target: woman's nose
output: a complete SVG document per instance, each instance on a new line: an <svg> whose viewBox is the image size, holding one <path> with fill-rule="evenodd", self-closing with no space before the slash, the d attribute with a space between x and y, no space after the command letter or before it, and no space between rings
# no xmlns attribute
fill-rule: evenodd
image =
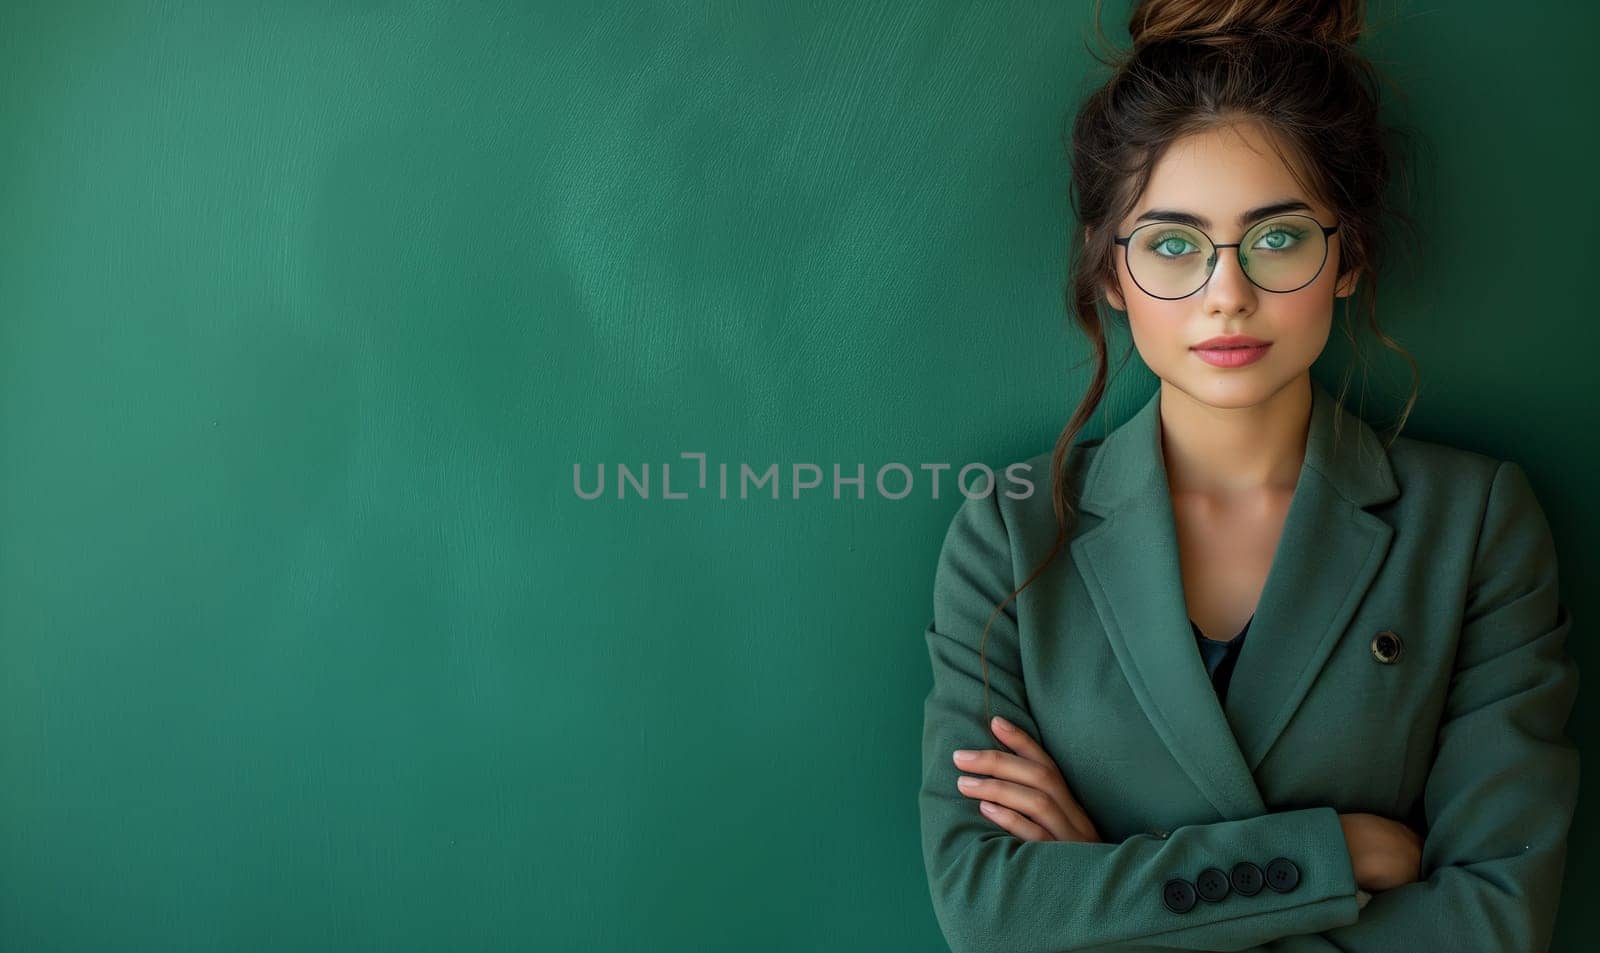
<svg viewBox="0 0 1600 953"><path fill-rule="evenodd" d="M1205 288L1206 296L1212 298L1222 297L1232 302L1253 297L1255 287L1248 278L1234 249L1221 249L1216 252L1216 259Z"/></svg>

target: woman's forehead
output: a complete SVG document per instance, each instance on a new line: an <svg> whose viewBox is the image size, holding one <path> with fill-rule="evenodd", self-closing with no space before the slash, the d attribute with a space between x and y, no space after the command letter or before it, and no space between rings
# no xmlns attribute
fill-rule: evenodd
<svg viewBox="0 0 1600 953"><path fill-rule="evenodd" d="M1321 204L1300 184L1287 162L1264 133L1252 127L1230 126L1195 133L1175 141L1157 161L1148 184L1130 214L1130 221L1152 210L1177 210L1218 227L1236 227L1240 218L1265 207L1292 201L1304 202L1315 212L1323 211Z"/></svg>

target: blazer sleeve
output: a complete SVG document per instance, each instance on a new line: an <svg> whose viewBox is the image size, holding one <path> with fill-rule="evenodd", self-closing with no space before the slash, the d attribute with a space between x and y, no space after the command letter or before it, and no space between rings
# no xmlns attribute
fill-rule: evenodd
<svg viewBox="0 0 1600 953"><path fill-rule="evenodd" d="M1332 807L1313 807L1227 821L1179 826L1165 839L1142 833L1115 844L1022 840L981 814L978 801L958 791L954 750L1002 747L987 727L979 641L986 621L1015 585L1010 540L994 494L964 501L950 524L936 569L932 621L925 634L934 681L925 701L919 800L922 848L935 916L954 953L1050 953L1091 949L1132 953L1150 949L1240 950L1288 935L1313 933L1357 922L1358 902L1353 869L1337 814ZM1291 858L1302 873L1297 887L1284 893L1265 888L1246 903L1198 903L1184 914L1171 911L1162 900L1166 881L1211 866L1226 869L1240 856ZM1021 671L1014 601L996 616L984 646L992 709L1038 739ZM1497 765L1483 767L1485 783L1496 784Z"/></svg>
<svg viewBox="0 0 1600 953"><path fill-rule="evenodd" d="M1451 685L1424 796L1426 830L1419 881L1374 894L1355 924L1316 934L1288 937L1265 948L1276 953L1387 953L1394 950L1453 949L1547 951L1551 942L1563 880L1567 835L1577 804L1580 753L1564 732L1578 689L1578 668L1565 649L1571 622L1569 611L1558 599L1557 560L1550 528L1521 467L1510 461L1500 463L1489 491Z"/></svg>

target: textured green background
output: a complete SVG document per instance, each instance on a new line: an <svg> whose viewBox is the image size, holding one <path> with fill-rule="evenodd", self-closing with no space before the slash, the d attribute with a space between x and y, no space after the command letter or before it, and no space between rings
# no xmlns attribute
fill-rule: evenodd
<svg viewBox="0 0 1600 953"><path fill-rule="evenodd" d="M0 3L0 950L12 951L365 950L941 950L923 879L915 799L932 566L957 496L780 499L578 500L572 465L660 464L688 451L755 465L1008 462L1047 448L1088 380L1060 303L1069 223L1061 124L1097 76L1084 49L1089 2L343 3L57 3ZM1385 275L1379 315L1422 364L1426 387L1407 431L1522 462L1555 524L1580 664L1592 658L1596 448L1591 366L1596 349L1590 3L1383 5L1369 49L1407 95L1404 115L1431 143L1419 255ZM1557 948L1576 950L1586 935L1596 826L1580 810ZM1391 421L1408 376L1370 339L1369 420ZM1105 406L1119 423L1155 384L1135 357ZM1336 338L1316 372L1334 386L1352 356ZM1585 744L1593 692L1581 698L1572 734Z"/></svg>

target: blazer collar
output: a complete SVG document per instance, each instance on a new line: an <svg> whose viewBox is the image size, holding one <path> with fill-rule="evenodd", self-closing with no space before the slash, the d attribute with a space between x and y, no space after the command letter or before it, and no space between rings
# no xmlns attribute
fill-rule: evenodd
<svg viewBox="0 0 1600 953"><path fill-rule="evenodd" d="M1399 492L1384 448L1369 425L1345 409L1313 378L1313 400L1304 460L1264 589L1233 674L1225 707L1220 704L1195 644L1182 585L1175 523L1161 441L1159 389L1133 417L1105 437L1090 463L1078 507L1102 520L1072 541L1071 551L1099 619L1137 700L1178 763L1225 819L1257 816L1266 809L1253 775L1305 696L1348 625L1388 551L1394 530L1365 508L1396 499Z"/></svg>

